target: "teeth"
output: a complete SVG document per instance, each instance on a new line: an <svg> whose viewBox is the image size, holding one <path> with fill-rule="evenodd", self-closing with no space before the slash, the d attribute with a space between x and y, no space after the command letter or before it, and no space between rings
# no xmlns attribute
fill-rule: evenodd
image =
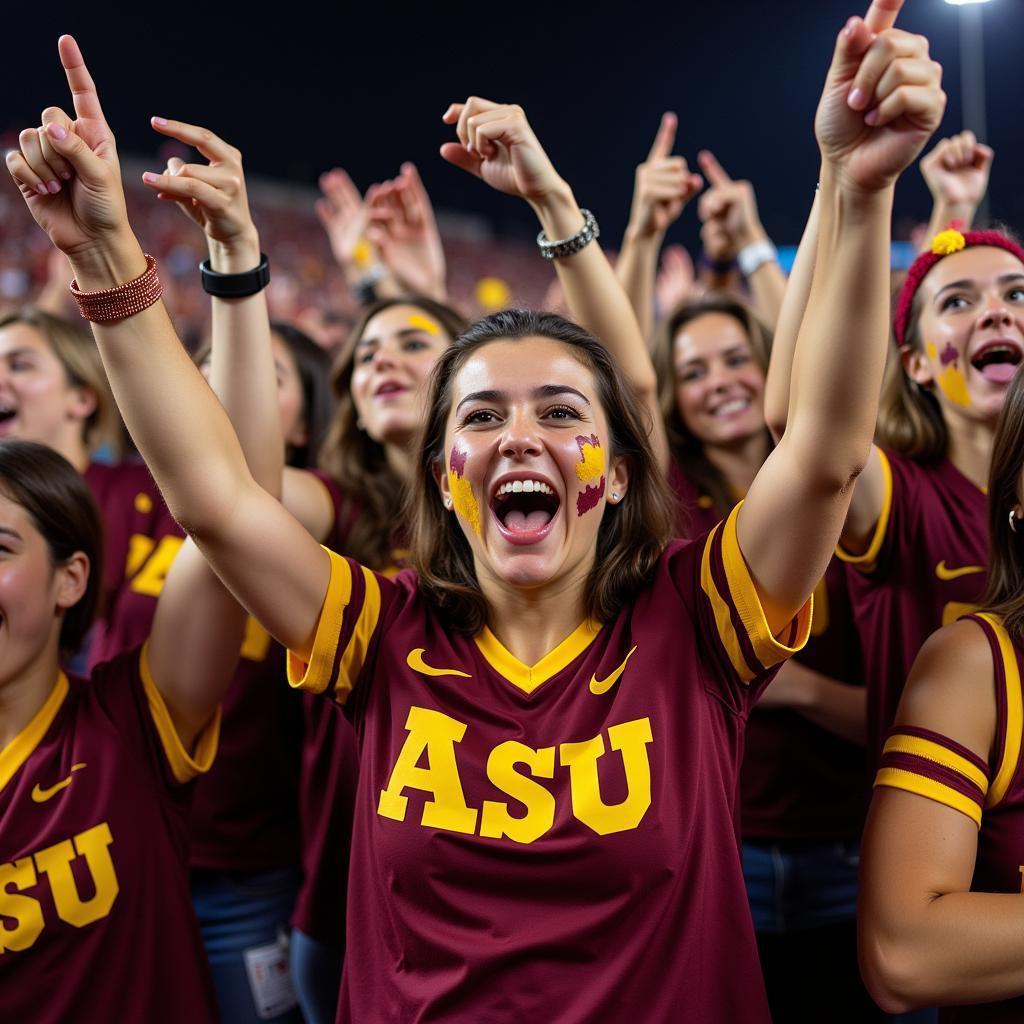
<svg viewBox="0 0 1024 1024"><path fill-rule="evenodd" d="M748 399L736 399L722 404L716 411L716 415L730 415L744 410L748 408L750 403Z"/></svg>
<svg viewBox="0 0 1024 1024"><path fill-rule="evenodd" d="M536 480L517 480L503 484L498 491L499 495L524 492L525 493L542 493L550 495L554 493L550 487L544 482Z"/></svg>

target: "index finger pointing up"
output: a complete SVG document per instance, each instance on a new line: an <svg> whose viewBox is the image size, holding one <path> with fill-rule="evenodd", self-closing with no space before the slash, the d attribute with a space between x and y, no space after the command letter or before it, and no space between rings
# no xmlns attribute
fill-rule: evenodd
<svg viewBox="0 0 1024 1024"><path fill-rule="evenodd" d="M697 155L700 165L712 187L730 184L733 180L709 150L703 150Z"/></svg>
<svg viewBox="0 0 1024 1024"><path fill-rule="evenodd" d="M675 143L678 122L676 114L672 112L665 112L662 116L657 134L648 156L648 161L664 158L670 155Z"/></svg>
<svg viewBox="0 0 1024 1024"><path fill-rule="evenodd" d="M905 0L872 0L864 19L869 29L877 34L892 27Z"/></svg>
<svg viewBox="0 0 1024 1024"><path fill-rule="evenodd" d="M71 35L62 35L58 41L58 48L62 63L73 98L74 107L77 117L102 121L104 118L94 83L87 68L76 40Z"/></svg>

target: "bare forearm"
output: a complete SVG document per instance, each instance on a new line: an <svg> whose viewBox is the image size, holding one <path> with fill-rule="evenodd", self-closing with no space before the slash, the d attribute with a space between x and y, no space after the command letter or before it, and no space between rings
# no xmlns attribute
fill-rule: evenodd
<svg viewBox="0 0 1024 1024"><path fill-rule="evenodd" d="M649 341L653 330L654 287L657 274L657 260L662 240L661 236L638 236L627 228L615 267L615 273L632 306L643 337Z"/></svg>
<svg viewBox="0 0 1024 1024"><path fill-rule="evenodd" d="M228 418L179 341L162 301L121 321L93 324L93 329L116 400L129 431L158 482L174 515L185 523L214 524L229 514L233 496L240 484L251 479L245 459ZM135 237L128 235L87 253L77 254L72 261L79 287L87 291L116 287L139 276L145 269L145 260Z"/></svg>
<svg viewBox="0 0 1024 1024"><path fill-rule="evenodd" d="M781 307L776 322L770 362L766 381L765 404L765 417L777 441L784 431L789 409L790 384L797 337L806 309L812 282L817 251L819 224L819 200L815 196L791 272L786 283Z"/></svg>
<svg viewBox="0 0 1024 1024"><path fill-rule="evenodd" d="M265 292L260 290L257 294L237 299L212 298L212 316L211 385L231 420L253 476L259 484L275 495L280 494L284 444L277 413L277 390L271 334ZM210 240L210 267L218 273L242 273L258 266L261 256L258 236L254 235L229 247Z"/></svg>
<svg viewBox="0 0 1024 1024"><path fill-rule="evenodd" d="M789 666L796 668L807 674L806 699L795 707L801 714L822 728L852 743L864 744L866 739L866 718L867 712L866 691L865 687L848 685L821 673L809 669L795 662L790 662Z"/></svg>
<svg viewBox="0 0 1024 1024"><path fill-rule="evenodd" d="M959 222L965 230L971 227L977 212L977 208L974 204L968 203L950 204L940 201L934 204L931 217L928 226L923 251L928 251L935 235L949 227L951 222Z"/></svg>
<svg viewBox="0 0 1024 1024"><path fill-rule="evenodd" d="M776 258L765 262L752 273L748 280L755 307L762 318L774 328L778 321L786 289L786 278Z"/></svg>
<svg viewBox="0 0 1024 1024"><path fill-rule="evenodd" d="M798 455L813 479L815 471L842 487L865 466L871 446L888 341L890 224L893 188L867 194L839 187L828 168L823 172L819 204L820 229L811 295L801 326L793 364L787 433L792 432Z"/></svg>

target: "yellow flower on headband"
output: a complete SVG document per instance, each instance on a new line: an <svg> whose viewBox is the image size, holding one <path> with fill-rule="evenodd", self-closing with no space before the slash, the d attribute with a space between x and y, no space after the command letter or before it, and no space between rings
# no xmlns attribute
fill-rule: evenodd
<svg viewBox="0 0 1024 1024"><path fill-rule="evenodd" d="M944 256L960 251L966 247L966 239L960 231L954 228L949 228L938 233L933 239L931 245L931 252L937 255Z"/></svg>

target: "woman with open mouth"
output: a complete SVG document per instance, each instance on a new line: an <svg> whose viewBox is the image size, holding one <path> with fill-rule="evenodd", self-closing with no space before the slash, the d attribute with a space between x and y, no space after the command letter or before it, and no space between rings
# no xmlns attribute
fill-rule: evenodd
<svg viewBox="0 0 1024 1024"><path fill-rule="evenodd" d="M812 590L824 571L846 514L849 486L868 460L884 361L889 223L894 183L942 117L940 73L918 36L910 59L889 62L898 0L876 0L866 19L853 18L839 35L816 122L822 157L822 243L794 365L794 405L789 430L725 524L692 542L670 540L674 516L642 406L603 347L583 327L550 315L507 310L470 327L440 357L431 380L426 427L417 461L409 572L390 579L320 547L284 508L253 481L229 422L183 354L124 210L116 152L78 46L67 36L58 44L76 103L76 120L56 112L8 163L35 218L72 261L83 303L104 297L93 328L127 422L172 508L233 592L289 650L292 683L346 703L362 740L340 1020L518 1020L525 1012L551 1020L649 1020L768 1020L734 832L734 796L745 714L778 665L807 639ZM591 259L595 224L545 162L521 109L473 98L445 113L460 140L444 147L448 160L530 200L543 224L542 252L558 260ZM45 198L35 186L44 143L74 168L66 188ZM845 101L861 68L887 70L868 120ZM852 368L843 357L854 337L871 339Z"/></svg>

